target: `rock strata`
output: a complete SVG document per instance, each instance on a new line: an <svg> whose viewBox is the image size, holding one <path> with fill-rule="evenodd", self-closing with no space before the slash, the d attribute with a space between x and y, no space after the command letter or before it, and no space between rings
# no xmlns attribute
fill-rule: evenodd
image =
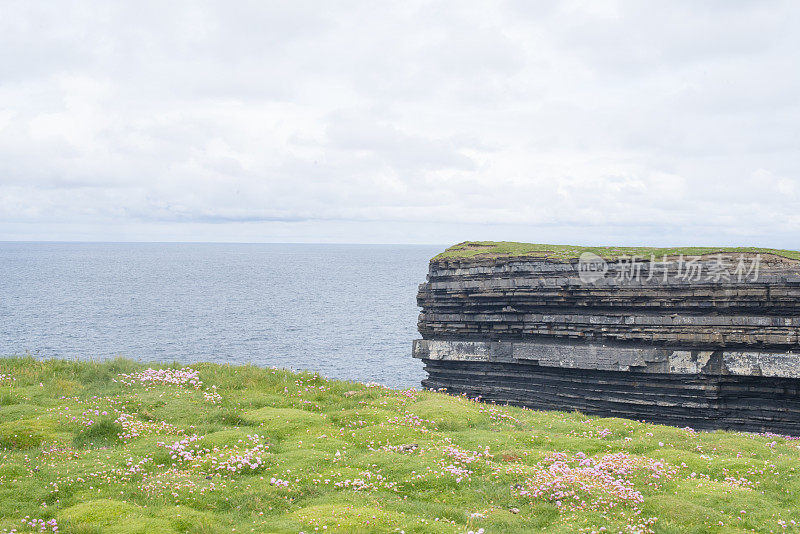
<svg viewBox="0 0 800 534"><path fill-rule="evenodd" d="M418 302L422 309L418 325L422 339L414 341L413 354L424 361L428 375L423 386L539 409L577 410L594 415L625 417L704 429L720 428L800 434L800 261L772 255L721 253L699 257L620 257L607 261L597 257L567 258L524 256L433 258L427 280L419 287Z"/></svg>

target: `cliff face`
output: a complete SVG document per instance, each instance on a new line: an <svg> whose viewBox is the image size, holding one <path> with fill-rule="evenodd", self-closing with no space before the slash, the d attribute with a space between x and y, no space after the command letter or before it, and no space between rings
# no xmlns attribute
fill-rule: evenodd
<svg viewBox="0 0 800 534"><path fill-rule="evenodd" d="M419 286L418 302L422 309L418 324L422 339L414 341L413 355L424 360L429 376L424 386L542 409L578 410L593 414L627 417L700 428L735 428L800 434L800 262L775 255L725 253L698 257L621 257L608 261L589 253L580 258L553 258L546 255L432 259L427 282Z"/></svg>

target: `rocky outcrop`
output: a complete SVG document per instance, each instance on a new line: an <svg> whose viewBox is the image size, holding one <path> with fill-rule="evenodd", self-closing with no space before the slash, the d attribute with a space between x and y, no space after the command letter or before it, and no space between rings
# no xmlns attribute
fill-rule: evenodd
<svg viewBox="0 0 800 534"><path fill-rule="evenodd" d="M414 342L413 354L424 361L428 375L423 386L541 409L577 410L590 414L625 417L699 428L723 428L800 434L800 261L769 255L723 253L699 257L618 257L608 262L589 253L580 258L554 258L546 256L444 258L431 260L427 282L420 286L417 300L422 309L418 327L423 338Z"/></svg>

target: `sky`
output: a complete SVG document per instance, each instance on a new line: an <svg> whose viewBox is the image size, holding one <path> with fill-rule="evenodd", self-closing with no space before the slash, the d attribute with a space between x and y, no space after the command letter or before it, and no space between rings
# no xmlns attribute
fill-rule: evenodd
<svg viewBox="0 0 800 534"><path fill-rule="evenodd" d="M595 245L746 245L800 250L800 2L753 1L417 2L337 1L48 2L0 0L0 240L414 243L448 244L476 239Z"/></svg>

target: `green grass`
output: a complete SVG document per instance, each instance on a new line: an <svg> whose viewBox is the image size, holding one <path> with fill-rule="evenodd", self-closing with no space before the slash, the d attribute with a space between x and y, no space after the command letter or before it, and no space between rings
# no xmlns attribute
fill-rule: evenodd
<svg viewBox="0 0 800 534"><path fill-rule="evenodd" d="M787 250L750 247L672 247L664 248L642 247L589 247L565 245L535 244L512 242L468 241L454 245L433 258L433 261L462 258L478 257L482 258L528 256L562 260L578 258L583 252L590 252L606 259L613 259L625 256L635 256L648 259L652 255L659 259L665 256L701 256L721 253L773 255L793 260L800 260L800 252Z"/></svg>
<svg viewBox="0 0 800 534"><path fill-rule="evenodd" d="M145 367L123 359L102 363L33 360L29 357L0 359L0 531L36 532L22 520L56 521L60 532L79 533L353 532L462 533L484 529L487 534L533 532L652 532L799 532L791 522L800 520L800 441L774 436L724 432L704 433L625 420L592 418L576 413L540 412L481 403L436 392L391 389L326 380L318 375L247 366L195 365L198 381L175 384L136 380ZM167 448L182 439L186 446Z"/></svg>

